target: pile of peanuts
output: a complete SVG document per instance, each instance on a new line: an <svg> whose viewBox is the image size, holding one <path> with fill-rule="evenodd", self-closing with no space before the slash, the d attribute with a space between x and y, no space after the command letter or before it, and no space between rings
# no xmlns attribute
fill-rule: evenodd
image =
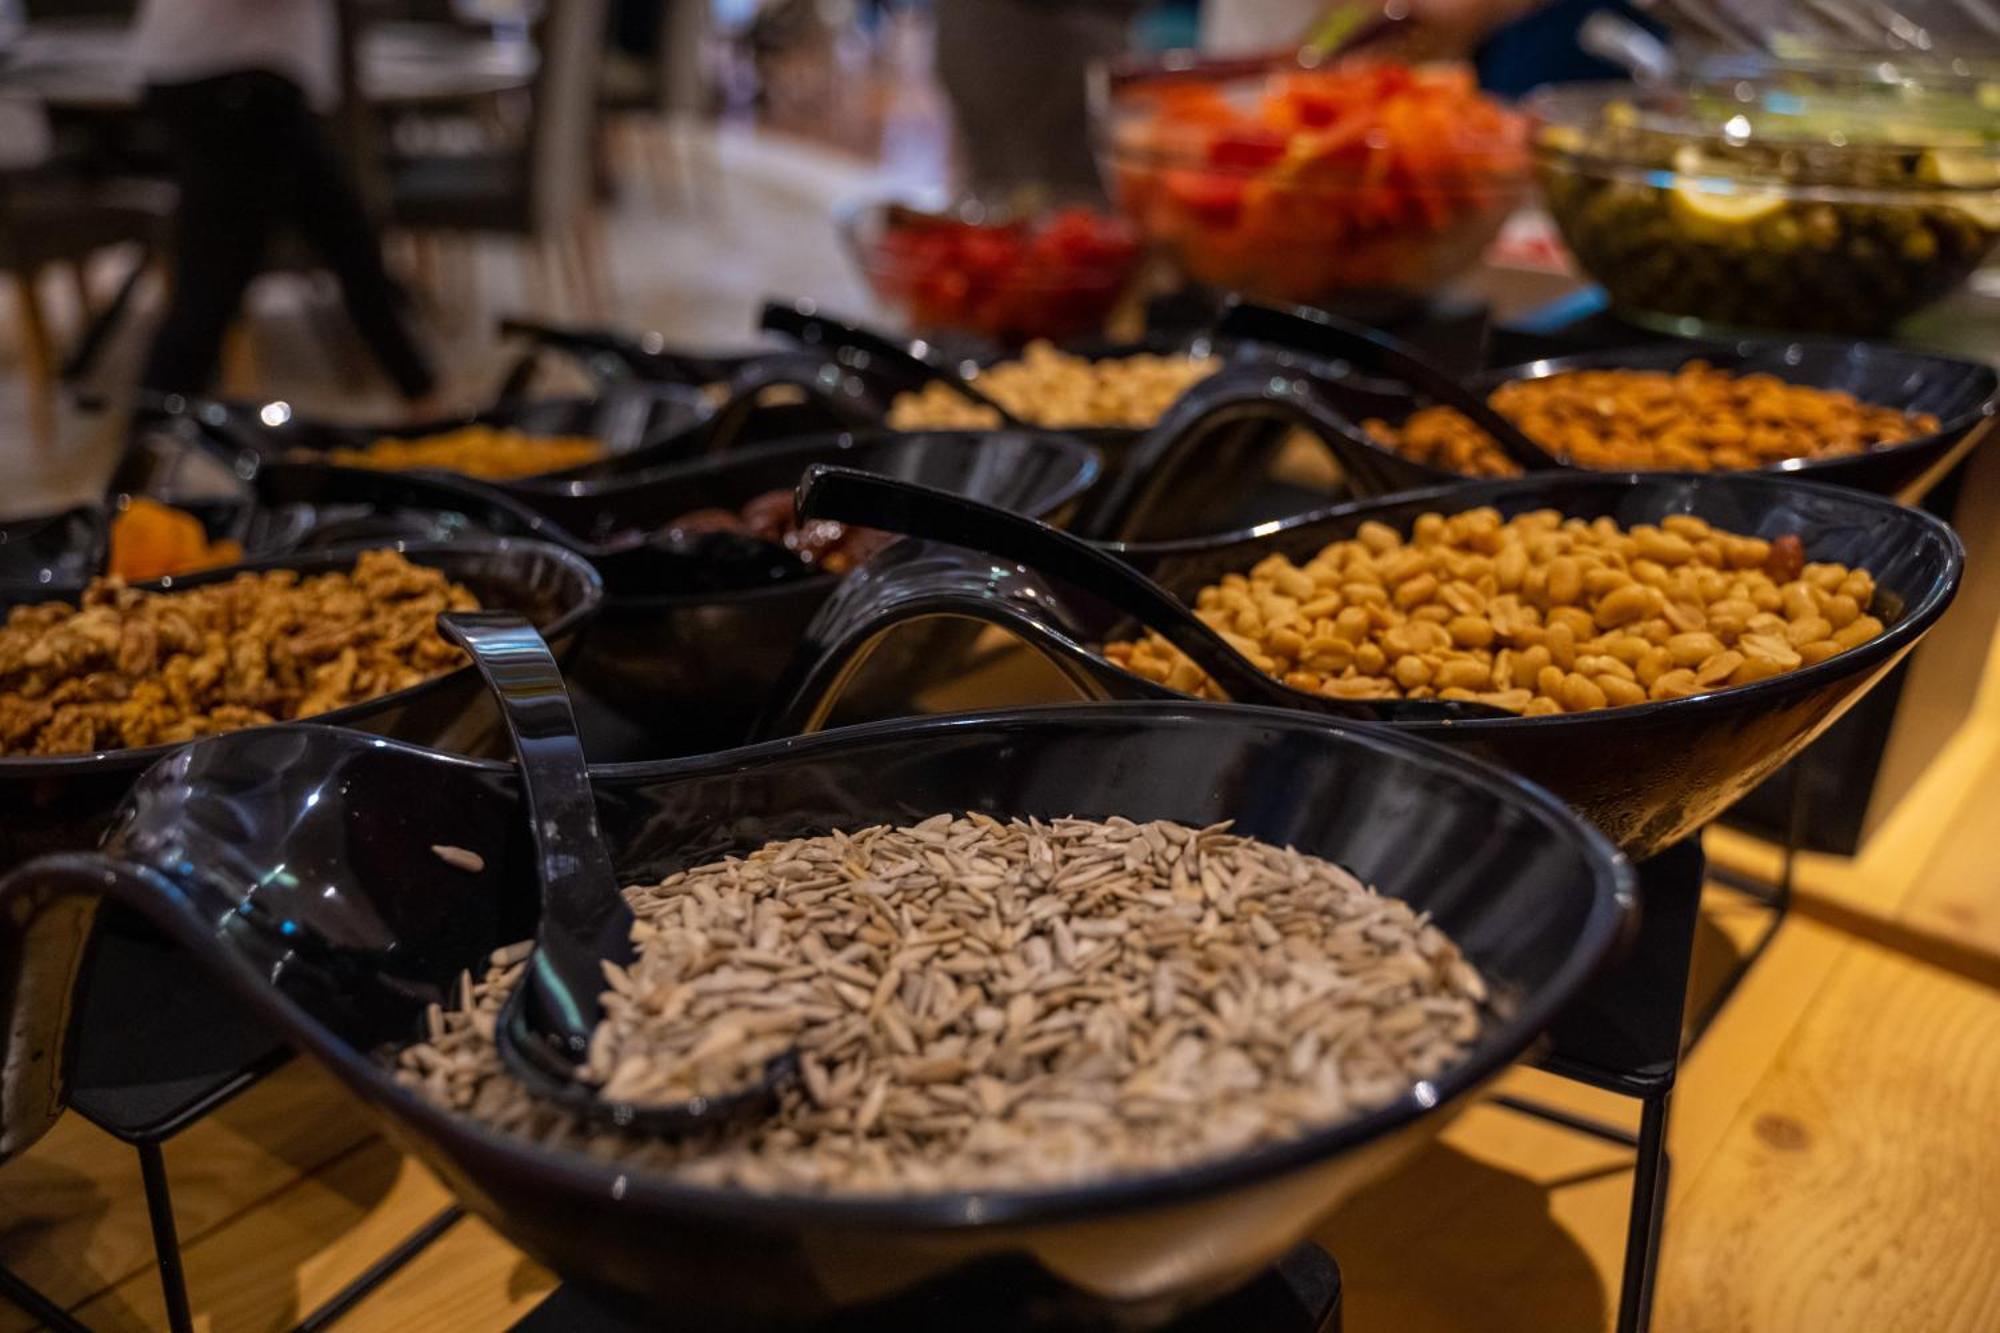
<svg viewBox="0 0 2000 1333"><path fill-rule="evenodd" d="M977 387L1021 422L1056 429L1099 427L1143 428L1152 425L1183 392L1221 368L1214 358L1142 354L1097 360L1066 354L1047 341L1029 343L1019 360L999 363L978 373ZM990 428L1001 424L992 409L970 401L942 383L933 382L919 392L900 394L892 404L887 424L897 430Z"/></svg>
<svg viewBox="0 0 2000 1333"><path fill-rule="evenodd" d="M1757 468L1788 459L1845 456L1913 439L1939 429L1936 416L1867 404L1847 393L1793 384L1767 374L1735 375L1695 359L1675 371L1591 370L1508 381L1489 394L1488 403L1551 453L1585 468L1706 471ZM1364 425L1383 445L1430 466L1471 476L1515 475L1519 470L1483 430L1453 408L1429 406L1411 415L1399 428L1377 418Z"/></svg>
<svg viewBox="0 0 2000 1333"><path fill-rule="evenodd" d="M1883 623L1867 611L1875 590L1870 573L1835 564L1806 564L1798 537L1767 540L1729 534L1687 514L1624 530L1607 517L1588 522L1545 509L1507 520L1489 506L1452 515L1422 514L1409 540L1382 522L1364 522L1355 539L1333 542L1301 566L1278 554L1199 592L1196 613L1258 667L1294 689L1334 697L1474 700L1531 717L1691 696L1815 664L1882 634ZM1158 636L1106 645L1105 656L1128 671L1190 694L1224 698L1198 667Z"/></svg>

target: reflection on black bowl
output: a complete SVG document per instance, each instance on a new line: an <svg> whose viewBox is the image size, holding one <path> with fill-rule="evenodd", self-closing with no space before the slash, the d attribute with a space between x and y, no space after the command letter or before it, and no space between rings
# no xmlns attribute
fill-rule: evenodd
<svg viewBox="0 0 2000 1333"><path fill-rule="evenodd" d="M1865 403L1937 416L1939 430L1902 443L1845 456L1790 460L1758 470L1849 487L1915 504L1989 433L2000 404L2000 376L1989 366L1889 345L1818 340L1782 341L1748 339L1726 343L1669 343L1546 359L1485 373L1471 384L1482 395L1510 380L1542 377L1587 369L1674 370L1696 358L1735 374L1768 374L1795 384L1847 392ZM1364 455L1351 461L1349 471L1358 492L1377 495L1464 482L1465 478L1405 457L1369 439ZM1377 415L1398 423L1415 405L1407 398L1398 409L1386 410L1377 393L1356 399L1335 383L1321 386L1335 404L1358 419Z"/></svg>
<svg viewBox="0 0 2000 1333"><path fill-rule="evenodd" d="M0 522L0 604L60 595L58 590L79 587L102 570L108 555L108 526L103 511L98 506L80 506L57 513Z"/></svg>
<svg viewBox="0 0 2000 1333"><path fill-rule="evenodd" d="M1196 825L1233 818L1237 831L1327 857L1430 914L1509 1001L1465 1062L1379 1111L1295 1141L1186 1170L1041 1191L841 1199L745 1195L678 1184L485 1131L392 1083L372 1054L417 1035L425 1007L493 947L527 935L536 909L532 858L510 768L449 758L324 728L294 727L217 738L181 752L146 776L101 855L47 860L0 882L0 1079L0 1156L47 1125L59 1100L63 1015L94 902L105 897L142 912L297 1046L329 1067L479 1214L564 1277L626 1292L701 1329L720 1325L711 1312L811 1315L876 1299L986 1258L1037 1263L1080 1297L1147 1322L1248 1279L1299 1240L1320 1217L1435 1133L1471 1090L1522 1054L1614 946L1630 902L1630 873L1604 842L1546 795L1508 775L1376 728L1343 729L1299 714L1186 703L1072 707L867 726L676 763L599 770L594 776L604 835L622 881L641 880L774 839L971 809L999 816L1168 818ZM442 842L483 856L482 873L441 871L430 848Z"/></svg>
<svg viewBox="0 0 2000 1333"><path fill-rule="evenodd" d="M385 438L412 440L481 426L539 437L582 437L598 441L606 451L603 458L541 475L562 477L613 475L695 453L704 447L702 429L714 415L714 405L695 388L632 382L607 386L594 396L507 401L466 416L387 426L342 423L301 415L285 402L253 404L190 400L174 394L140 405L140 420L189 421L206 448L218 454L239 475L249 476L259 465L277 460L312 461L337 449L362 450Z"/></svg>
<svg viewBox="0 0 2000 1333"><path fill-rule="evenodd" d="M1060 428L1098 449L1104 460L1104 475L1085 503L1076 528L1095 538L1164 540L1228 532L1322 508L1348 494L1346 459L1354 452L1342 435L1364 438L1358 426L1305 415L1272 393L1272 375L1339 380L1347 409L1393 409L1404 401L1391 382L1355 376L1350 365L1271 344L1218 339L1202 333L1191 338L1154 339L1136 343L1089 342L1063 349L1097 363L1143 355L1217 359L1218 372L1186 388L1150 425ZM1145 472L1143 514L1135 514L1121 498L1140 482L1125 475L1136 469ZM1294 449L1315 437L1332 462ZM976 385L980 364L966 363Z"/></svg>
<svg viewBox="0 0 2000 1333"><path fill-rule="evenodd" d="M502 537L539 537L565 544L569 535L500 489L438 474L371 471L312 462L278 462L261 465L236 498L185 500L174 506L196 518L209 541L237 541L247 560L259 561L343 547L491 540ZM60 514L0 523L0 606L35 600L73 600L90 580L108 571L109 527L125 497L118 495L103 505L82 506Z"/></svg>
<svg viewBox="0 0 2000 1333"><path fill-rule="evenodd" d="M1186 397L1200 396L1205 410L1177 418L1184 442L1147 445L1149 426L1099 426L1062 430L1100 451L1105 467L1077 522L1085 531L1108 537L1116 531L1097 503L1133 459L1166 458L1157 498L1136 536L1159 539L1229 531L1321 507L1340 496L1340 469L1314 465L1306 477L1266 475L1298 420L1294 415L1267 412L1240 380L1233 389L1195 387ZM603 329L563 329L517 324L539 347L564 352L608 386L630 380L683 384L695 372L740 385L787 384L808 390L806 403L760 406L729 433L732 448L766 445L792 436L822 432L829 405L858 408L883 421L898 394L920 387L922 381L849 350L821 343L795 349L706 359L652 347L639 339ZM1204 358L1218 353L1229 371L1271 367L1340 380L1344 405L1369 416L1396 410L1406 402L1391 382L1361 377L1345 362L1266 343L1224 342L1201 334L1128 343L1092 340L1065 349L1094 361L1119 359L1143 353ZM954 359L942 349L923 344L924 355L974 379L996 359ZM1231 420L1200 420L1208 412Z"/></svg>
<svg viewBox="0 0 2000 1333"><path fill-rule="evenodd" d="M840 580L831 573L725 593L658 592L631 586L620 568L605 561L608 598L569 671L581 697L581 723L592 758L649 758L719 749L743 742L799 642L800 635ZM706 508L736 509L771 490L790 490L812 463L834 462L958 492L1032 516L1054 520L1062 518L1098 475L1095 452L1061 435L1014 431L895 434L877 432L824 436L598 483L582 482L514 489L514 494L583 542L595 543L634 533L658 533L683 514ZM949 669L965 636L946 634L904 644L911 676Z"/></svg>
<svg viewBox="0 0 2000 1333"><path fill-rule="evenodd" d="M1546 507L1587 519L1607 514L1624 526L1689 512L1731 532L1768 537L1797 533L1811 561L1835 561L1870 571L1878 587L1873 611L1888 627L1881 636L1815 666L1693 698L1549 717L1398 722L1394 726L1476 754L1538 782L1579 809L1634 859L1648 857L1708 822L1807 744L1888 672L1942 614L1957 590L1964 550L1948 526L1926 514L1859 492L1755 474L1609 474L1562 472L1533 478L1471 483L1350 505L1252 534L1115 549L1189 605L1199 590L1276 552L1302 562L1329 542L1351 537L1363 521L1375 519L1407 532L1417 515L1493 505L1505 516ZM884 554L847 583L813 627L770 724L775 735L795 729L824 710L825 696L894 627L940 615L999 623L1041 649L1077 687L1099 698L1182 697L1105 662L1093 648L1129 631L1117 612L1063 585L1061 570L1026 571L942 546L911 544Z"/></svg>
<svg viewBox="0 0 2000 1333"><path fill-rule="evenodd" d="M9 812L0 825L0 868L42 852L80 849L92 846L118 802L140 773L176 746L160 746L41 757L0 757L0 807ZM468 587L488 607L516 610L528 616L559 649L566 648L598 607L603 589L589 563L570 552L544 542L504 540L484 543L404 544L398 547L412 563L435 568ZM315 720L421 743L477 752L496 735L497 719L475 672L468 665L409 688L319 715ZM263 560L139 586L174 590L227 580L246 570L285 568L311 573L352 567L355 553L350 549ZM0 600L0 614L20 602L47 600L55 593Z"/></svg>

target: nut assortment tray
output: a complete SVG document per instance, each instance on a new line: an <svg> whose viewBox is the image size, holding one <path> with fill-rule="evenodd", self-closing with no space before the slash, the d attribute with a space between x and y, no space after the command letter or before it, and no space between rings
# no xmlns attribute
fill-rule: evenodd
<svg viewBox="0 0 2000 1333"><path fill-rule="evenodd" d="M0 548L2 724L46 752L97 709L138 707L142 675L232 691L187 744L0 756L13 811L0 852L0 999L7 1012L1 1152L19 1151L116 1056L92 955L201 977L201 993L327 1068L508 1239L577 1284L522 1326L617 1318L585 1290L748 1317L828 1319L937 1290L960 1302L990 1270L1033 1273L1041 1327L1073 1315L1193 1329L1289 1291L1286 1321L1328 1328L1339 1276L1292 1251L1320 1215L1442 1128L1488 1078L1521 1058L1641 1099L1646 1108L1623 1328L1642 1327L1661 1146L1701 864L1689 837L1826 729L1912 650L1957 591L1964 552L1943 522L1902 505L1980 443L1996 410L1990 369L1871 345L1647 346L1455 383L1398 345L1306 313L1235 307L1214 327L1148 343L969 362L793 306L771 306L779 350L706 357L601 333L539 332L607 381L596 405L515 402L448 444L455 472L362 468L372 435L219 404L156 403L169 433L230 463L242 493L187 509L206 542L238 544L246 564L168 576L140 592L103 583L127 510L161 472L134 465L105 505L12 526ZM1701 357L1725 377L1754 371L1907 424L1832 457L1695 473L1598 471L1482 412L1474 392L1596 370L1650 374ZM584 1010L612 1014L561 1074L607 1104L685 1088L717 1101L760 1066L779 1071L746 1111L665 1152L624 1131L568 1121L509 1080L506 1001L588 862L605 866L618 948L589 956ZM453 609L518 613L516 651L422 641L431 680L401 680L375 645L312 640L313 625L273 620L265 641L170 665L192 598L402 571L462 586ZM1469 400L1525 476L1483 480L1410 456L1366 426ZM983 623L1025 639L1089 703L1000 709ZM274 1058L254 1039L238 1069L176 1068L165 1041L155 1083L215 1093ZM579 432L604 450L579 466L517 469L523 438ZM1174 1118L1196 1083L1209 1090L1201 1136ZM1315 487L1297 482L1300 449L1325 463Z"/></svg>

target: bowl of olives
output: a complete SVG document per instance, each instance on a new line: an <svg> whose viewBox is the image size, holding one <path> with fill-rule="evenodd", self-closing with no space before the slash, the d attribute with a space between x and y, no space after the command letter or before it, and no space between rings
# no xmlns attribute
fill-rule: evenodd
<svg viewBox="0 0 2000 1333"><path fill-rule="evenodd" d="M2000 121L1991 110L1994 90L1970 78L1902 77L1886 66L1866 75L1772 65L1757 73L1656 88L1580 85L1550 90L1534 98L1536 165L1551 213L1579 265L1605 288L1615 309L1630 319L1682 335L1747 331L1873 335L1943 296L1979 267L2000 239Z"/></svg>

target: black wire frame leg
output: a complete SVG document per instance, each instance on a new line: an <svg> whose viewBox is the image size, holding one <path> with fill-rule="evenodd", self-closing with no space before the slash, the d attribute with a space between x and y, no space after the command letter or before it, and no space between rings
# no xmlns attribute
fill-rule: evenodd
<svg viewBox="0 0 2000 1333"><path fill-rule="evenodd" d="M1498 1105L1635 1151L1635 1163L1615 1327L1618 1333L1648 1333L1663 1232L1670 1162L1666 1148L1672 1093L1682 1052L1681 1020L1689 984L1694 937L1706 867L1697 843L1690 840L1639 866L1641 913L1640 933L1629 955L1597 978L1555 1027L1550 1052L1538 1063L1550 1073L1637 1100L1641 1110L1638 1132L1527 1099L1504 1095L1491 1099Z"/></svg>
<svg viewBox="0 0 2000 1333"><path fill-rule="evenodd" d="M88 1327L75 1319L24 1279L4 1266L0 1264L0 1298L20 1308L39 1324L57 1333L90 1333Z"/></svg>
<svg viewBox="0 0 2000 1333"><path fill-rule="evenodd" d="M1671 1090L1664 1090L1641 1099L1641 1122L1636 1134L1619 1126L1505 1094L1490 1099L1493 1104L1636 1151L1634 1173L1621 1278L1617 1333L1640 1333L1649 1328L1664 1224L1666 1195L1672 1160L1666 1149L1666 1133L1670 1112Z"/></svg>
<svg viewBox="0 0 2000 1333"><path fill-rule="evenodd" d="M163 1148L159 1141L143 1141L134 1145L138 1153L169 1333L192 1333L191 1306L173 1212L171 1189L165 1169ZM437 1213L366 1270L299 1321L294 1333L321 1333L436 1241L465 1215L455 1203ZM85 1328L73 1320L58 1325L43 1311L25 1307L63 1333ZM1 1281L0 1293L15 1294Z"/></svg>
<svg viewBox="0 0 2000 1333"><path fill-rule="evenodd" d="M1665 1091L1643 1101L1621 1284L1617 1333L1641 1333L1650 1328L1665 1216L1665 1206L1671 1163L1665 1144L1672 1092Z"/></svg>
<svg viewBox="0 0 2000 1333"><path fill-rule="evenodd" d="M1762 931L1684 1025L1683 1052L1692 1051L1710 1029L1734 994L1774 941L1789 912L1794 892L1797 857L1805 836L1807 803L1801 763L1796 759L1782 771L1787 807L1785 836L1780 845L1781 858L1779 878L1770 883L1757 876L1727 868L1711 868L1707 874L1708 881L1734 891L1771 913Z"/></svg>

